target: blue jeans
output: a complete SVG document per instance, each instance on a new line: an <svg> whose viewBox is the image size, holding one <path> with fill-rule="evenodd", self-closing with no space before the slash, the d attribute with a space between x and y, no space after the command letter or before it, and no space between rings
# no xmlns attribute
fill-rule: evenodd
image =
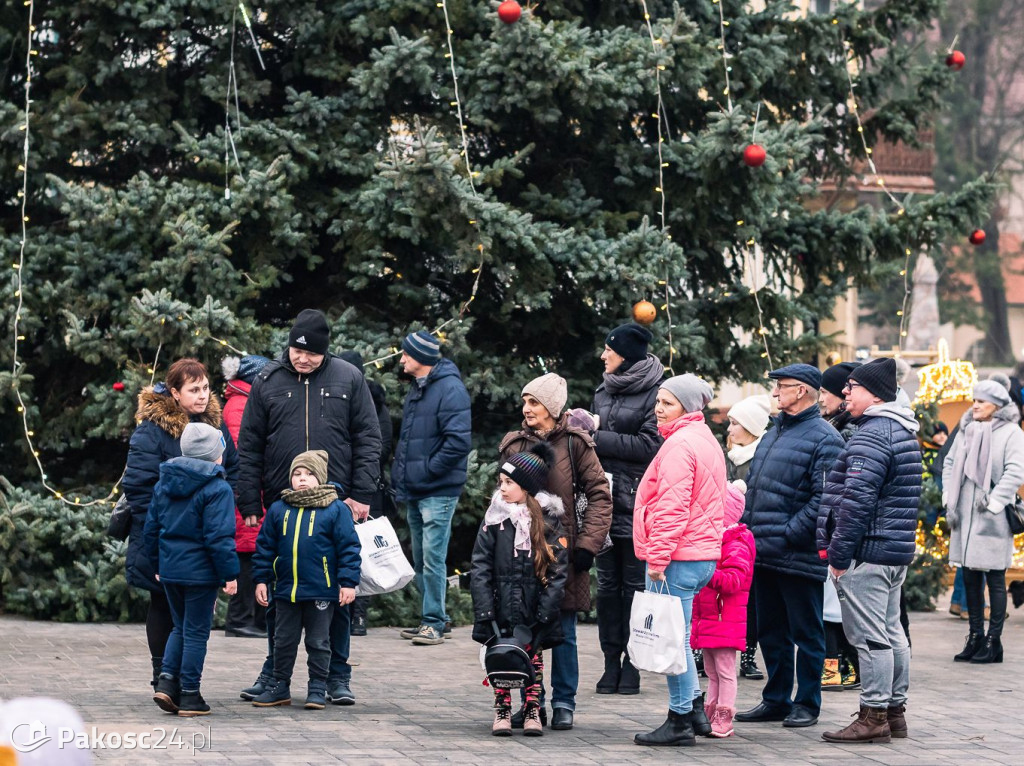
<svg viewBox="0 0 1024 766"><path fill-rule="evenodd" d="M579 667L576 630L577 622L577 612L570 610L562 610L559 615L564 642L551 649L551 662L550 679L552 695L552 709L562 708L574 711L576 706L575 700L579 679ZM546 698L546 689L541 682L539 701L543 708Z"/></svg>
<svg viewBox="0 0 1024 766"><path fill-rule="evenodd" d="M215 585L183 585L163 583L171 613L174 626L168 639L163 657L162 672L179 679L181 690L190 692L199 690L201 679L219 586Z"/></svg>
<svg viewBox="0 0 1024 766"><path fill-rule="evenodd" d="M445 606L447 579L446 561L451 533L451 524L459 495L430 497L407 501L407 518L411 535L411 543L416 584L423 596L421 624L430 626L441 632L449 619Z"/></svg>
<svg viewBox="0 0 1024 766"><path fill-rule="evenodd" d="M701 694L697 672L690 645L690 635L693 599L698 591L709 582L716 568L716 561L672 561L664 571L669 594L679 598L682 604L686 626L686 636L684 648L688 668L685 673L667 677L670 710L680 714L692 712L694 698ZM660 584L656 586L648 576L646 582L646 590L651 591L664 588Z"/></svg>

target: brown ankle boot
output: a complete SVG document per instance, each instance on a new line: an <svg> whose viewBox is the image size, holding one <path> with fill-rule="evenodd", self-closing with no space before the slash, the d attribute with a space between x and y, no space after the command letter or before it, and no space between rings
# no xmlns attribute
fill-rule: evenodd
<svg viewBox="0 0 1024 766"><path fill-rule="evenodd" d="M822 737L826 742L841 743L889 743L891 739L891 732L887 719L887 708L873 708L862 705L856 721L843 729L838 731L823 733Z"/></svg>
<svg viewBox="0 0 1024 766"><path fill-rule="evenodd" d="M908 728L905 717L905 705L891 706L887 708L887 720L892 738L908 738Z"/></svg>

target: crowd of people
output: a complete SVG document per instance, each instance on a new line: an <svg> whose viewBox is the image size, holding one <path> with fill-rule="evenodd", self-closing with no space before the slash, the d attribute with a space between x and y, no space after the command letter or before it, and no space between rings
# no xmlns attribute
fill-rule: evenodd
<svg viewBox="0 0 1024 766"><path fill-rule="evenodd" d="M817 724L823 688L861 688L856 721L822 736L828 742L884 742L908 736L909 638L901 588L913 556L923 471L919 426L891 358L819 368L797 363L771 371L772 394L747 398L729 408L726 452L703 415L715 392L693 373L670 377L648 347L653 336L643 326L627 323L608 334L601 357L605 374L588 407L569 408L566 380L552 372L522 387L522 424L499 442L497 489L483 517L472 556L473 638L486 646L512 641L523 648L531 666L515 713L509 688L495 688L493 734L505 737L518 727L531 736L572 728L580 680L576 616L591 609L590 573L596 562L598 635L605 664L596 693L637 695L642 679L628 652L634 594L657 589L678 598L686 624L686 672L667 676L668 714L662 726L634 737L637 745L692 745L698 736L729 737L738 723L780 722L787 729ZM331 355L329 327L323 313L305 309L290 330L287 348L277 360L248 356L227 367L227 404L223 411L200 361L178 359L160 384L142 391L123 486L134 517L126 562L129 582L150 592L147 634L153 665L154 700L164 710L186 716L209 713L199 687L217 590L230 593L228 635L267 637L268 653L258 679L240 695L258 708L289 704L297 646L304 631L309 677L305 708L353 704L350 636L365 633L365 600L356 598L361 556L354 524L399 502L405 511L421 608L421 622L400 634L417 646L441 645L450 635L446 562L454 512L466 482L471 439L470 399L458 370L430 332L413 332L402 340L400 367L411 379L394 448L390 486L384 479L393 431L382 388L364 377L358 354ZM950 560L963 568L971 632L957 661L999 662L1012 541L1003 509L1024 481L1024 433L1004 382L990 379L975 387L973 406L953 434L941 464L943 499L951 529ZM767 675L759 705L736 711L737 676L758 680ZM983 604L986 585L992 610L986 634ZM759 645L766 672L755 664Z"/></svg>

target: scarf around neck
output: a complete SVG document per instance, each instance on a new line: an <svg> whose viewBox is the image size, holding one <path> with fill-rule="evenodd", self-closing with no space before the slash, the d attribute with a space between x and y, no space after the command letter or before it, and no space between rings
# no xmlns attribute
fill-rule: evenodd
<svg viewBox="0 0 1024 766"><path fill-rule="evenodd" d="M286 490L281 493L281 498L286 504L298 507L323 508L328 506L333 502L339 499L335 485L326 484L298 490Z"/></svg>
<svg viewBox="0 0 1024 766"><path fill-rule="evenodd" d="M484 518L485 527L497 524L501 529L506 520L514 524L515 532L514 548L518 557L518 551L530 552L532 548L530 535L531 523L531 514L525 503L510 503L503 501L499 493L495 492Z"/></svg>
<svg viewBox="0 0 1024 766"><path fill-rule="evenodd" d="M732 447L728 453L728 457L734 466L741 466L752 460L755 452L763 437L759 437L748 445L737 445Z"/></svg>

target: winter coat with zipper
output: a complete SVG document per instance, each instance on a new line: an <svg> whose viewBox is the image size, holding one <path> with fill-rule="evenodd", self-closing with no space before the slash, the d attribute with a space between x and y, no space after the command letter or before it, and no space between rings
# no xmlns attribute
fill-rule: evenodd
<svg viewBox="0 0 1024 766"><path fill-rule="evenodd" d="M208 461L185 457L175 457L160 465L160 478L154 490L144 529L144 549L154 572L160 574L160 582L183 585L221 585L239 576L239 561L235 552L233 515L234 495L221 466Z"/></svg>
<svg viewBox="0 0 1024 766"><path fill-rule="evenodd" d="M461 493L467 477L468 456L471 449L471 422L470 399L455 363L442 357L426 377L412 381L404 403L402 422L392 469L392 484L398 500L406 501L438 496L456 496Z"/></svg>
<svg viewBox="0 0 1024 766"><path fill-rule="evenodd" d="M361 372L347 362L328 354L319 368L307 375L298 373L290 364L287 348L278 360L267 365L258 373L244 411L238 445L241 460L237 492L239 509L243 516L262 516L264 507L277 500L283 491L290 488L290 465L295 456L307 450L321 449L328 452L328 480L341 486L340 496L369 505L377 489L381 438L377 415L369 390Z"/></svg>
<svg viewBox="0 0 1024 766"><path fill-rule="evenodd" d="M225 391L225 403L223 407L223 419L234 442L236 448L243 414L251 387L249 383L236 379L228 382ZM260 526L250 527L246 525L240 512L236 507L235 511L236 523L236 550L240 553L254 553L255 545Z"/></svg>
<svg viewBox="0 0 1024 766"><path fill-rule="evenodd" d="M153 493L160 476L160 467L163 462L181 456L180 437L188 422L201 422L220 429L226 438L223 465L227 482L234 488L238 474L238 455L229 431L223 421L220 402L212 392L205 412L198 415L190 415L183 410L162 382L141 391L138 397L138 406L135 418L138 424L131 438L122 487L132 514L132 520L126 555L126 578L129 584L162 594L163 588L154 577L155 573L143 543L144 529Z"/></svg>
<svg viewBox="0 0 1024 766"><path fill-rule="evenodd" d="M990 447L990 457L992 468L990 487L982 488L966 477L962 468L958 473L954 467L961 452L966 449L966 428L974 419L969 409L961 420L954 444L945 457L943 464L943 500L950 528L949 551L949 564L980 570L1001 570L1012 566L1014 544L1004 507L1011 503L1024 480L1024 432L1020 430L1018 408L1013 401L994 413ZM948 506L951 489L955 486L959 486L959 495L954 507Z"/></svg>
<svg viewBox="0 0 1024 766"><path fill-rule="evenodd" d="M701 412L692 412L660 425L659 429L665 441L641 480L637 493L633 527L634 548L637 558L647 562L648 571L663 572L672 561L717 561L721 554L726 482L725 457Z"/></svg>
<svg viewBox="0 0 1024 766"><path fill-rule="evenodd" d="M500 492L496 492L479 530L472 555L471 587L474 609L474 625L473 638L480 643L487 643L493 635L492 621L496 622L502 635L511 635L515 626L524 625L534 629L535 643L547 649L562 642L560 611L569 565L562 524L565 514L561 499L543 491L535 497L544 514L545 538L555 555L555 560L549 564L543 583L535 573L533 551L517 550L515 546L517 528L508 515L516 506L501 500Z"/></svg>
<svg viewBox="0 0 1024 766"><path fill-rule="evenodd" d="M819 557L816 535L818 513L826 476L843 447L843 442L836 430L823 419L817 405L813 404L795 415L783 412L774 417L753 458L747 480L746 509L743 519L753 534L756 542L756 566L821 582L826 580L827 563Z"/></svg>
<svg viewBox="0 0 1024 766"><path fill-rule="evenodd" d="M731 448L726 454L727 477L729 481L741 480L745 482L748 476L753 457L763 438L763 434L753 442L747 445L738 445Z"/></svg>
<svg viewBox="0 0 1024 766"><path fill-rule="evenodd" d="M257 541L257 550L253 560L253 582L266 585L275 598L292 602L316 600L337 601L340 587L355 588L359 583L361 564L361 547L348 506L337 498L325 507L297 507L279 499L269 508Z"/></svg>
<svg viewBox="0 0 1024 766"><path fill-rule="evenodd" d="M654 406L660 382L664 376L664 366L656 356L649 354L645 359L634 364L625 372L605 373L603 383L596 389L591 410L599 416L599 429L592 435L598 457L605 471L612 475L613 516L610 535L619 538L632 538L633 510L638 483L662 443L654 413Z"/></svg>
<svg viewBox="0 0 1024 766"><path fill-rule="evenodd" d="M499 447L499 464L515 453L528 451L537 442L546 441L555 452L555 463L549 472L547 490L560 499L566 511L562 521L571 563L573 550L581 548L595 555L600 552L611 526L612 505L608 482L595 450L593 441L587 432L568 425L568 415L563 413L551 430L542 436L524 424L523 429L506 434ZM589 572L576 573L570 563L561 609L573 611L587 611L591 608ZM575 510L573 482L573 470L569 455L570 440L580 494L587 496L588 504L583 520L582 530L577 528Z"/></svg>
<svg viewBox="0 0 1024 766"><path fill-rule="evenodd" d="M755 556L755 545L753 536L744 524L740 523L727 527L723 532L721 556L711 580L696 595L693 601L690 644L693 649L708 649L729 648L741 651L746 650L747 608L752 581Z"/></svg>
<svg viewBox="0 0 1024 766"><path fill-rule="evenodd" d="M856 429L830 470L820 506L817 537L819 550L827 550L828 563L837 570L848 570L852 561L889 566L906 566L913 561L923 466L919 443L916 437L919 426L912 409L892 402L869 406L861 417L853 419Z"/></svg>

